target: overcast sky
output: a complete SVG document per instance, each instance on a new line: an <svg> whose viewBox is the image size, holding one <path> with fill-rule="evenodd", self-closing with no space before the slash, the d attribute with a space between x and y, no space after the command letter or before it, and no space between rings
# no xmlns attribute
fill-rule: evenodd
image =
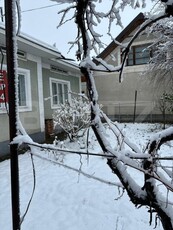
<svg viewBox="0 0 173 230"><path fill-rule="evenodd" d="M56 46L61 53L65 56L74 58L75 49L68 54L69 47L68 42L74 40L76 36L76 28L75 23L69 23L62 27L58 29L56 28L60 19L60 15L57 14L62 8L68 6L64 4L60 5L54 1L46 0L20 0L22 13L21 31L31 36L49 44L52 45L56 42ZM123 26L126 26L138 13L142 11L141 9L134 10L127 8L122 15ZM122 29L115 25L115 29L112 36L117 36ZM148 11L152 8L151 0L147 0L148 7L142 10L143 12ZM109 44L111 41L108 36L104 36L104 43ZM0 0L0 6L3 6L3 0ZM104 28L100 29L106 31L106 25L104 25ZM106 3L110 2L110 0L106 0Z"/></svg>

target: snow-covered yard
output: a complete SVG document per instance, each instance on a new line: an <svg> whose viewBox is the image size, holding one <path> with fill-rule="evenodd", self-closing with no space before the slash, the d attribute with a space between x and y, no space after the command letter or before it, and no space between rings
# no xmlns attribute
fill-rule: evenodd
<svg viewBox="0 0 173 230"><path fill-rule="evenodd" d="M132 230L136 229L147 230L155 228L155 219L151 227L149 225L149 215L146 208L142 208L136 209L129 199L125 192L121 198L122 190L115 185L118 181L106 163L106 159L101 157L90 156L71 154L53 155L49 152L40 151L39 156L34 156L34 160L36 181L35 193L28 212L22 224L21 230L94 230ZM5 230L12 230L11 211L10 184L10 161L8 160L0 163L0 229ZM21 217L25 211L31 195L34 181L32 164L30 154L28 153L19 156L20 170L20 193ZM156 128L156 124L126 124L125 130L128 137L140 147L145 146L152 132ZM100 150L95 139L94 135L90 134L90 152L99 152ZM80 148L79 143L65 143L67 149ZM134 172L134 176L137 180L141 180L142 174ZM163 229L159 221L156 229L159 230ZM81 169L81 173L74 170ZM86 175L87 174L93 176L93 178ZM167 150L171 147L166 146ZM85 176L82 172L86 172ZM58 144L63 146L63 143ZM46 160L47 158L53 161Z"/></svg>

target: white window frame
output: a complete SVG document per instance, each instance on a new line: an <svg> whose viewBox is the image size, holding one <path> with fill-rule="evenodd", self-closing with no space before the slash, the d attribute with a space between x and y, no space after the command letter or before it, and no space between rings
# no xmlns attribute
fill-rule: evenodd
<svg viewBox="0 0 173 230"><path fill-rule="evenodd" d="M19 106L19 112L32 111L32 100L31 89L31 85L30 70L22 69L23 68L18 68L18 75L23 75L25 79L25 83L26 95L26 105L24 106Z"/></svg>
<svg viewBox="0 0 173 230"><path fill-rule="evenodd" d="M19 112L23 112L32 111L32 104L31 87L30 70L25 69L21 68L18 68L18 74L24 75L25 79L25 83L26 95L26 105L24 106L19 106ZM0 103L0 113L6 113L6 109L5 105ZM6 66L3 66L4 71L5 70L7 69ZM7 108L8 106L8 101L7 103Z"/></svg>
<svg viewBox="0 0 173 230"><path fill-rule="evenodd" d="M72 90L71 89L70 81L67 81L54 78L50 78L49 81L50 89L51 103L51 109L55 109L59 107L59 102L56 104L53 103L53 94L52 83L60 84L65 85L67 85L68 89L68 92ZM68 93L68 99L70 103L71 100L70 93L69 95ZM63 100L64 102L64 99Z"/></svg>

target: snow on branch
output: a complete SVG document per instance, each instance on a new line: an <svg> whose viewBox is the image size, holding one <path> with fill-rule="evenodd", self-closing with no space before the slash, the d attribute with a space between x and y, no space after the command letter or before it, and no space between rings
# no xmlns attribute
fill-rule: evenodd
<svg viewBox="0 0 173 230"><path fill-rule="evenodd" d="M133 8L140 7L145 7L145 0L128 1L124 0L120 2L116 0L113 0L108 3L106 7L108 12L102 12L106 10L102 0L88 0L84 1L68 0L63 1L61 0L50 0L58 2L62 4L69 3L67 7L58 12L63 15L62 16L58 26L59 27L68 22L74 19L77 24L77 17L75 9L79 8L83 15L81 19L85 21L85 29L87 33L87 39L89 51L94 50L98 54L101 49L105 47L105 44L101 40L103 35L99 33L101 32L96 32L97 28L104 20L108 20L108 27L107 32L110 36L113 25L117 25L123 27L121 20L121 13L125 8L125 7L129 6ZM76 36L76 40L69 43L72 44L71 49L74 45L78 46L76 54L78 60L82 59L84 49L82 49L83 44L82 43L82 31L78 26L78 31Z"/></svg>
<svg viewBox="0 0 173 230"><path fill-rule="evenodd" d="M121 66L113 67L115 66L106 63L103 59L99 58L93 57L93 60L98 63L99 63L99 65L95 65L93 62L92 66L92 70L96 71L109 72L117 72L121 70Z"/></svg>
<svg viewBox="0 0 173 230"><path fill-rule="evenodd" d="M173 140L173 127L171 127L167 129L160 132L159 132L153 136L148 145L149 153L152 153L153 151L157 151L161 146L162 145L165 143L170 141Z"/></svg>
<svg viewBox="0 0 173 230"><path fill-rule="evenodd" d="M129 147L131 147L129 148L133 150L132 151L139 154L140 156L141 154L141 152L139 148L133 143L131 143L129 139L128 139L120 128L118 123L116 122L113 123L101 110L101 113L103 117L107 123L110 128L116 136L120 147L121 146L123 145L119 143L123 142L122 141ZM121 139L120 141L120 137L121 135Z"/></svg>

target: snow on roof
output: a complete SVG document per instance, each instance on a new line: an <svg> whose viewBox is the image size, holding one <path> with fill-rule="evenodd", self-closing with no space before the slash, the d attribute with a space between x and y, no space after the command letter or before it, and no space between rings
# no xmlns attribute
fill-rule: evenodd
<svg viewBox="0 0 173 230"><path fill-rule="evenodd" d="M61 53L56 47L52 46L49 44L33 37L32 36L22 32L19 34L19 37L24 38L24 39L36 44L38 44L40 46L44 47L57 53L61 54Z"/></svg>
<svg viewBox="0 0 173 230"><path fill-rule="evenodd" d="M69 64L75 67L77 67L78 66L76 62L73 60L67 58L63 56L61 52L55 47L51 45L36 38L32 37L32 36L27 34L23 32L20 32L20 34L18 36L19 41L21 38L23 43L25 41L31 44L28 44L32 46L32 44L36 45L40 50L43 49L45 49L56 53L57 56L59 56L59 61L66 62L64 63ZM1 28L4 32L5 35L5 24L1 22L0 23L0 30Z"/></svg>
<svg viewBox="0 0 173 230"><path fill-rule="evenodd" d="M47 43L35 38L30 35L27 34L23 32L19 32L21 33L17 36L20 38L22 38L32 43L37 44L37 45L53 51L60 54L61 56L61 53L56 47L52 46ZM0 23L0 29L4 30L5 32L5 24L1 22Z"/></svg>

